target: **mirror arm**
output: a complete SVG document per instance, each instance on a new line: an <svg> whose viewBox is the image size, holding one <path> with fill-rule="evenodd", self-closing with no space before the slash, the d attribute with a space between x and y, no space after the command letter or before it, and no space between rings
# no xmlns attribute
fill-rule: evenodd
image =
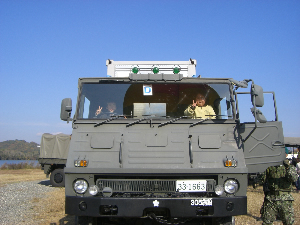
<svg viewBox="0 0 300 225"><path fill-rule="evenodd" d="M251 132L249 133L245 139L242 139L243 142L247 141L254 131L256 130L257 126L257 120L256 109L255 98L253 98L253 104L254 110L255 114L254 112L255 121L255 125Z"/></svg>

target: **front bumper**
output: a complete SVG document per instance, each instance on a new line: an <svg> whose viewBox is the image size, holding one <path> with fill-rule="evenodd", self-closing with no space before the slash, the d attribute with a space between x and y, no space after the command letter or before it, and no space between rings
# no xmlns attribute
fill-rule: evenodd
<svg viewBox="0 0 300 225"><path fill-rule="evenodd" d="M185 218L208 217L219 217L240 215L247 214L247 196L239 197L222 197L212 198L212 206L208 206L190 205L193 199L195 203L195 198L112 198L92 197L88 197L66 196L66 203L65 210L66 214L81 216L102 217L134 217L139 218L146 215L150 212L155 213L162 211L168 212L169 216L173 218Z"/></svg>

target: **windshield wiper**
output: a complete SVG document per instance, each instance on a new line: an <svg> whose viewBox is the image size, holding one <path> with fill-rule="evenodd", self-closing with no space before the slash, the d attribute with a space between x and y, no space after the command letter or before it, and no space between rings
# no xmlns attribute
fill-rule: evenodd
<svg viewBox="0 0 300 225"><path fill-rule="evenodd" d="M171 120L164 123L162 123L159 125L157 126L160 127L165 126L165 125L173 123L183 118L187 118L187 116L183 116L173 119L171 119Z"/></svg>
<svg viewBox="0 0 300 225"><path fill-rule="evenodd" d="M150 115L143 115L142 114L143 118L135 121L126 125L126 127L133 126L131 125L137 124L145 120L150 120L150 126L153 126L151 125L152 123L152 119L156 117L157 117L157 116L152 114ZM160 117L167 117L165 116L159 116Z"/></svg>
<svg viewBox="0 0 300 225"><path fill-rule="evenodd" d="M210 119L211 118L205 118L207 119L203 119L194 123L189 126L192 127L201 123Z"/></svg>
<svg viewBox="0 0 300 225"><path fill-rule="evenodd" d="M143 118L138 120L137 120L133 122L126 125L126 127L128 127L141 122L150 118Z"/></svg>
<svg viewBox="0 0 300 225"><path fill-rule="evenodd" d="M93 126L96 127L109 122L118 118L110 118L106 120L98 123Z"/></svg>
<svg viewBox="0 0 300 225"><path fill-rule="evenodd" d="M206 121L210 119L211 119L212 116L214 116L216 120L217 119L219 118L217 117L224 116L231 117L233 116L224 115L205 115L207 116L211 116L209 118L203 119L192 124L189 126L192 127ZM199 118L201 119L201 117Z"/></svg>
<svg viewBox="0 0 300 225"><path fill-rule="evenodd" d="M126 116L124 115L116 115L118 116L114 115L112 116L110 116L112 117L108 119L98 123L93 126L96 127L109 122L116 119L121 118L121 117L126 118Z"/></svg>

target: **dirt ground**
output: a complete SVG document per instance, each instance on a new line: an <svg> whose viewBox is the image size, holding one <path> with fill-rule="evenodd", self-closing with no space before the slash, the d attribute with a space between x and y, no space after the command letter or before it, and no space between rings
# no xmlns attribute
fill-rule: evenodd
<svg viewBox="0 0 300 225"><path fill-rule="evenodd" d="M36 218L40 225L61 225L65 224L69 225L74 224L74 216L69 216L64 213L65 201L65 195L64 188L55 188L55 190L51 192L47 193L44 199L34 198L32 201L37 214ZM264 198L262 187L260 186L255 189L250 185L247 192L248 200L247 207L248 211L247 215L237 216L236 219L236 225L244 225L261 224L260 217L260 208L263 202L263 196ZM42 170L34 169L32 170L25 170L13 171L15 170L1 171L0 169L0 186L6 183L10 183L17 182L35 180L45 180L45 175ZM295 187L292 194L295 200L293 206L294 204L295 218L295 225L300 224L300 193L297 193ZM281 220L273 223L276 225L282 224Z"/></svg>

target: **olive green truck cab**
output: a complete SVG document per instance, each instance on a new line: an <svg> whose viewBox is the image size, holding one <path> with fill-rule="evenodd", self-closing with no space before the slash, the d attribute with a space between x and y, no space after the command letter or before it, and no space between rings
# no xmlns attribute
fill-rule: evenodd
<svg viewBox="0 0 300 225"><path fill-rule="evenodd" d="M73 119L71 119L72 102L69 98L62 100L61 111L61 120L72 121L72 134L65 172L66 214L75 215L77 224L99 224L119 221L124 224L133 224L138 221L172 224L188 223L209 224L232 224L235 216L247 213L247 174L262 172L269 166L281 164L285 156L282 124L278 119L274 92L267 92L273 94L274 118L267 118L263 115L264 93L263 89L251 80L238 81L225 78L204 78L196 76L196 60L185 61L119 61L107 60L107 77L79 78L77 105ZM249 95L253 120L242 124L239 115L238 95ZM207 111L201 116L187 114L187 109L192 107L198 94L204 96L206 106L213 109L214 114L206 115ZM237 92L238 88L247 88L249 83L250 92Z"/></svg>

